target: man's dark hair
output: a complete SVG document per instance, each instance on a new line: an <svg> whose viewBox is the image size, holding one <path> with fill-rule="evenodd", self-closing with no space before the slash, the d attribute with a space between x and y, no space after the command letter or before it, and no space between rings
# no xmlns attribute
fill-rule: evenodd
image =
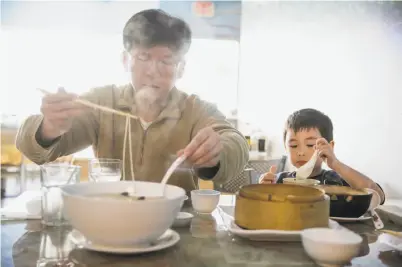
<svg viewBox="0 0 402 267"><path fill-rule="evenodd" d="M333 141L333 125L331 120L328 116L317 110L313 109L301 109L291 114L288 118L285 126L284 133L283 137L285 142L288 129L292 129L296 133L302 130L308 130L314 128L318 129L322 137L326 139L329 142Z"/></svg>
<svg viewBox="0 0 402 267"><path fill-rule="evenodd" d="M162 45L167 46L174 51L184 54L188 52L191 42L191 31L189 26L186 22L159 9L147 9L149 10L144 10L133 15L127 22L123 30L123 44L126 51L130 51L134 46L149 48L158 45Z"/></svg>

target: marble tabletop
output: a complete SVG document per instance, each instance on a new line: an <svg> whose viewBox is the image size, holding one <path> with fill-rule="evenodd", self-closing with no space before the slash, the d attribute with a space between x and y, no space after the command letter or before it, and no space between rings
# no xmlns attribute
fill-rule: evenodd
<svg viewBox="0 0 402 267"><path fill-rule="evenodd" d="M38 220L22 221L2 221L2 261L1 266L6 267L12 266L19 267L43 266L98 267L106 266L117 267L131 266L152 267L209 267L288 266L316 266L312 260L305 254L301 243L286 243L250 241L230 234L227 230L227 220L220 209L216 209L211 215L195 215L190 226L185 228L174 228L180 235L180 241L174 246L161 251L138 255L117 255L93 252L78 247L68 238L71 228L67 227L43 227ZM363 223L349 223L344 226L360 234L364 240L359 256L353 259L349 266L402 266L402 255L377 241L378 234L370 221ZM386 228L391 230L402 231L402 226L386 223Z"/></svg>

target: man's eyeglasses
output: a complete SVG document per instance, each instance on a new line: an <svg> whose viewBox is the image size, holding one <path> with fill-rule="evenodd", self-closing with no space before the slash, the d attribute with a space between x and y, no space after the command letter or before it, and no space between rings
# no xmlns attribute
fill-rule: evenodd
<svg viewBox="0 0 402 267"><path fill-rule="evenodd" d="M155 65L160 73L168 73L174 71L177 66L180 62L180 60L176 58L172 57L170 57L159 59L153 59L150 54L144 53L137 53L139 54L131 55L132 59L136 60L137 63L142 65L145 67L152 67Z"/></svg>

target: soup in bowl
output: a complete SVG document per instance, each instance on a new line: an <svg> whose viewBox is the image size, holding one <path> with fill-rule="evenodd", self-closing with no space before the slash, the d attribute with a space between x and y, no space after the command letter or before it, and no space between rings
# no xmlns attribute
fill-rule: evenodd
<svg viewBox="0 0 402 267"><path fill-rule="evenodd" d="M330 196L330 217L337 217L358 218L366 213L369 208L372 197L372 192L365 189L359 190L347 186L325 185L317 186L324 190L326 194Z"/></svg>
<svg viewBox="0 0 402 267"><path fill-rule="evenodd" d="M62 187L62 193L64 204L64 211L66 218L70 221L71 225L85 236L90 241L97 244L122 246L127 245L139 245L151 243L159 238L173 223L187 197L184 189L171 185L166 185L164 197L154 197L160 193L163 186L159 183L145 182L135 182L136 197L126 196L127 189L133 186L133 181L117 181L115 182L83 183L68 185Z"/></svg>
<svg viewBox="0 0 402 267"><path fill-rule="evenodd" d="M284 184L293 184L309 186L315 186L320 184L320 181L315 179L311 179L295 178L292 177L288 178L284 178L283 181Z"/></svg>

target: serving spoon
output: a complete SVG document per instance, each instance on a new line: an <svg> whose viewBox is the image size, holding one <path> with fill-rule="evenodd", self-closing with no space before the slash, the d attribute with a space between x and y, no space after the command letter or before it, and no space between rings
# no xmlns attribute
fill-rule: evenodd
<svg viewBox="0 0 402 267"><path fill-rule="evenodd" d="M149 197L156 198L160 198L164 197L164 196L166 185L169 179L176 169L186 160L186 156L182 155L175 160L166 172L163 178L162 177L161 185L162 189L159 193L161 194L156 193L156 194L151 196ZM126 191L122 193L123 196L138 197L137 199L139 200L143 200L147 197L137 195L133 187L129 187Z"/></svg>

